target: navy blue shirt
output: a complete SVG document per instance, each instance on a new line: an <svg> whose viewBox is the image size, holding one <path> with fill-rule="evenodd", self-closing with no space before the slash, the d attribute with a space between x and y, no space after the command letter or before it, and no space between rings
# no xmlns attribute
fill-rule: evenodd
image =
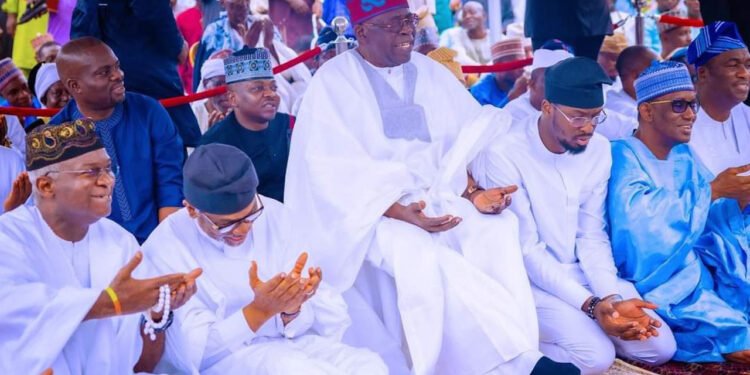
<svg viewBox="0 0 750 375"><path fill-rule="evenodd" d="M154 99L139 94L127 92L125 101L117 105L111 118L96 122L96 130L113 162L118 168L112 202L112 212L109 217L134 235L141 244L158 224L158 209L165 207L182 207L182 168L184 157L182 140L164 108ZM59 113L50 120L50 124L58 124L83 117L78 110L77 104L72 99Z"/></svg>
<svg viewBox="0 0 750 375"><path fill-rule="evenodd" d="M201 144L220 143L234 146L246 153L251 159L258 175L259 182L258 193L276 200L283 202L286 171L289 153L290 127L290 118L287 114L277 113L275 118L270 121L266 129L259 131L255 131L245 128L238 122L234 113L232 113L209 129L202 137Z"/></svg>
<svg viewBox="0 0 750 375"><path fill-rule="evenodd" d="M503 91L497 86L494 75L490 74L485 76L470 89L472 95L480 104L485 105L490 104L502 109L509 101L507 93Z"/></svg>

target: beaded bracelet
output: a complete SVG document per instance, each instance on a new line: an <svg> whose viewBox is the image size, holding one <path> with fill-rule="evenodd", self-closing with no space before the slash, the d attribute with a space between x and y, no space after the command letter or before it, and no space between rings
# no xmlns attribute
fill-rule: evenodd
<svg viewBox="0 0 750 375"><path fill-rule="evenodd" d="M586 312L587 316L591 318L592 319L596 320L594 313L596 306L602 301L599 297L593 296L595 297L592 297L587 307Z"/></svg>
<svg viewBox="0 0 750 375"><path fill-rule="evenodd" d="M148 334L151 341L156 341L156 333L164 332L171 324L172 320L172 313L170 303L171 292L169 285L164 284L160 288L159 298L156 305L148 311L143 313L144 326L143 330L144 334ZM163 311L162 318L159 322L154 322L151 317L150 311L159 312Z"/></svg>

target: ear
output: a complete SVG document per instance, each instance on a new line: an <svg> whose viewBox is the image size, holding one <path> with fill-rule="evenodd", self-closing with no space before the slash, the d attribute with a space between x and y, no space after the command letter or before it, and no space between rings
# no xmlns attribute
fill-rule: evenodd
<svg viewBox="0 0 750 375"><path fill-rule="evenodd" d="M54 180L47 176L41 176L36 179L35 184L38 194L40 197L49 199L54 197Z"/></svg>
<svg viewBox="0 0 750 375"><path fill-rule="evenodd" d="M641 103L638 107L638 112L640 116L640 118L646 122L652 123L654 119L654 115L652 107L647 103L643 102L645 103Z"/></svg>
<svg viewBox="0 0 750 375"><path fill-rule="evenodd" d="M235 91L231 89L227 89L227 98L232 108L236 108L239 102L237 95Z"/></svg>
<svg viewBox="0 0 750 375"><path fill-rule="evenodd" d="M361 23L354 26L354 30L357 41L366 39L366 34L365 27Z"/></svg>
<svg viewBox="0 0 750 375"><path fill-rule="evenodd" d="M552 114L553 108L550 102L545 99L543 99L541 106L541 111L543 115L549 116Z"/></svg>
<svg viewBox="0 0 750 375"><path fill-rule="evenodd" d="M698 81L705 82L708 78L709 72L709 68L705 65L701 66L696 69L696 75L698 79Z"/></svg>
<svg viewBox="0 0 750 375"><path fill-rule="evenodd" d="M76 80L72 79L67 79L64 81L64 85L68 92L72 94L78 94L81 92L81 88L79 83Z"/></svg>
<svg viewBox="0 0 750 375"><path fill-rule="evenodd" d="M188 213L191 218L196 219L198 216L198 210L190 204L187 200L183 200L182 203L185 208L186 208Z"/></svg>

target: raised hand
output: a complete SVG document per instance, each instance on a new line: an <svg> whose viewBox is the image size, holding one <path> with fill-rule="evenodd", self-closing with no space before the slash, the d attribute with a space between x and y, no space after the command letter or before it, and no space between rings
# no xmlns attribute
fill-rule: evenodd
<svg viewBox="0 0 750 375"><path fill-rule="evenodd" d="M130 314L145 311L155 305L158 300L160 286L165 284L169 285L171 290L177 290L186 280L186 274L173 274L147 279L140 280L132 278L132 273L141 262L143 257L142 253L139 250L130 261L123 267L120 270L110 284L110 286L115 292L119 299L123 314ZM194 275L193 280L202 272L198 269L191 272L190 275Z"/></svg>
<svg viewBox="0 0 750 375"><path fill-rule="evenodd" d="M215 124L220 121L224 119L226 115L218 110L215 110L209 113L208 125L208 128L210 128Z"/></svg>
<svg viewBox="0 0 750 375"><path fill-rule="evenodd" d="M10 193L4 202L3 207L5 212L10 211L24 204L28 199L32 191L32 186L27 172L24 171L19 174L13 182Z"/></svg>
<svg viewBox="0 0 750 375"><path fill-rule="evenodd" d="M297 276L289 275L282 273L276 275L268 281L264 282L259 279L257 272L257 263L253 261L249 271L250 285L255 295L253 300L249 306L258 311L268 318L282 312L289 311L294 312L299 305L299 301L304 295L304 288L306 281Z"/></svg>
<svg viewBox="0 0 750 375"><path fill-rule="evenodd" d="M747 202L750 198L750 176L744 175L750 171L750 164L733 168L729 168L718 174L715 179L711 182L712 200L720 198L729 198L736 199L741 202Z"/></svg>
<svg viewBox="0 0 750 375"><path fill-rule="evenodd" d="M305 0L287 0L291 8L298 14L302 15L309 14L311 11L310 7Z"/></svg>
<svg viewBox="0 0 750 375"><path fill-rule="evenodd" d="M256 19L250 26L247 30L245 25L241 25L237 27L242 30L246 30L243 34L239 29L240 35L244 35L244 40L245 44L249 47L254 47L257 45L260 38L260 34L263 29L263 22Z"/></svg>
<svg viewBox="0 0 750 375"><path fill-rule="evenodd" d="M494 188L475 193L471 198L472 202L479 212L487 214L499 214L512 203L511 194L518 190L517 185L510 185L512 186Z"/></svg>

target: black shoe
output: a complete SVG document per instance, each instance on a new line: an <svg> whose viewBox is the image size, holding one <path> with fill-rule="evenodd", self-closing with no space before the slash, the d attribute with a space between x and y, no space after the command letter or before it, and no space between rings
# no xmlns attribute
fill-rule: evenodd
<svg viewBox="0 0 750 375"><path fill-rule="evenodd" d="M547 357L542 357L536 364L531 373L531 375L580 375L581 371L577 367L570 363L561 363L553 361Z"/></svg>

